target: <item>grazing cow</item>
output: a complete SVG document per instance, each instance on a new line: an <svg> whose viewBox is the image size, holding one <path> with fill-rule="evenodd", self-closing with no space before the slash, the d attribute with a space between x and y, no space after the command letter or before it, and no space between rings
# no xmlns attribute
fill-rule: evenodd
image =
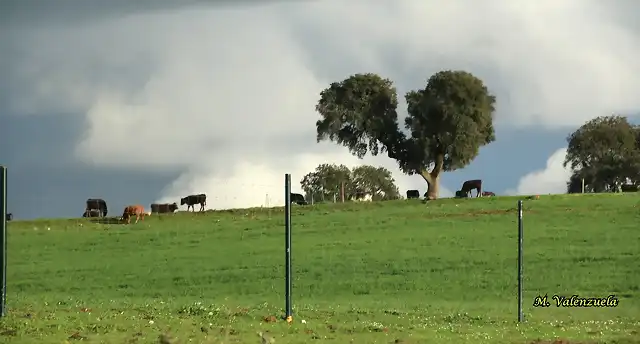
<svg viewBox="0 0 640 344"><path fill-rule="evenodd" d="M417 190L407 190L406 195L407 199L419 199L420 197L419 191Z"/></svg>
<svg viewBox="0 0 640 344"><path fill-rule="evenodd" d="M84 211L83 217L106 217L107 213L107 206L106 202L102 199L87 199L86 204L85 213Z"/></svg>
<svg viewBox="0 0 640 344"><path fill-rule="evenodd" d="M175 212L178 208L177 204L175 202L171 204L166 203L164 204L151 204L151 212L160 214L161 213L171 213Z"/></svg>
<svg viewBox="0 0 640 344"><path fill-rule="evenodd" d="M7 213L6 216L6 221L12 221L13 217L12 213Z"/></svg>
<svg viewBox="0 0 640 344"><path fill-rule="evenodd" d="M295 193L291 193L290 197L291 201L291 203L295 203L299 205L306 205L308 204L303 195L301 194Z"/></svg>
<svg viewBox="0 0 640 344"><path fill-rule="evenodd" d="M206 194L199 194L197 195L190 195L186 197L181 199L181 205L183 205L187 204L188 205L187 212L191 207L195 213L195 204L200 204L200 211L204 211L204 210L206 203Z"/></svg>
<svg viewBox="0 0 640 344"><path fill-rule="evenodd" d="M482 180L469 180L464 182L460 191L465 195L468 197L472 197L472 190L476 190L477 194L476 193L476 197L481 197L482 193Z"/></svg>
<svg viewBox="0 0 640 344"><path fill-rule="evenodd" d="M82 216L83 217L101 217L101 211L96 209L91 209L93 210L85 210L85 211Z"/></svg>
<svg viewBox="0 0 640 344"><path fill-rule="evenodd" d="M482 192L482 197L487 197L496 196L495 193L490 191L485 191L487 192Z"/></svg>
<svg viewBox="0 0 640 344"><path fill-rule="evenodd" d="M125 207L125 208L123 212L122 219L123 220L127 222L127 224L130 224L131 217L135 215L136 219L135 223L138 223L138 221L141 217L143 221L146 214L144 208L144 206L140 205L132 205Z"/></svg>

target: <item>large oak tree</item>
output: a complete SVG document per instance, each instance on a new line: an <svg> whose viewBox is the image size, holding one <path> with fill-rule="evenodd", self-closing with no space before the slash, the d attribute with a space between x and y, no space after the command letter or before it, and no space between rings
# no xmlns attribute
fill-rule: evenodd
<svg viewBox="0 0 640 344"><path fill-rule="evenodd" d="M321 92L316 109L323 118L316 123L318 141L329 140L347 147L351 153L361 158L368 153L375 155L386 152L389 157L395 159L403 173L421 175L428 185L427 198L434 199L438 198L439 181L443 171L452 171L468 165L478 154L480 147L495 140L493 121L495 109L495 98L480 79L465 71L441 71L430 77L425 88L405 93L408 115L404 122L404 130L399 126L397 112L398 98L396 90L391 81L376 74L355 74L340 82L335 82Z"/></svg>

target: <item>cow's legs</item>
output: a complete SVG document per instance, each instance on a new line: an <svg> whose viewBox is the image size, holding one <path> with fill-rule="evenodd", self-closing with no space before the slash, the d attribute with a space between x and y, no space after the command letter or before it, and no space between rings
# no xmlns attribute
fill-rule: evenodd
<svg viewBox="0 0 640 344"><path fill-rule="evenodd" d="M200 203L201 209L200 207L200 211L204 211L205 205L204 207L204 203Z"/></svg>

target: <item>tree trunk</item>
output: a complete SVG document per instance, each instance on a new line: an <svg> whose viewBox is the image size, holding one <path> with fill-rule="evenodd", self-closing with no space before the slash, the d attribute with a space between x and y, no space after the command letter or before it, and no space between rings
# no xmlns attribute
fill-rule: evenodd
<svg viewBox="0 0 640 344"><path fill-rule="evenodd" d="M434 200L438 198L439 194L439 175L438 177L432 178L431 181L430 181L426 179L424 180L427 181L428 189L426 195L426 199L430 200Z"/></svg>
<svg viewBox="0 0 640 344"><path fill-rule="evenodd" d="M440 175L442 171L444 157L439 155L436 159L435 165L432 171L430 172L426 170L421 170L420 174L426 182L428 186L428 188L425 199L429 200L434 200L438 198L439 189Z"/></svg>

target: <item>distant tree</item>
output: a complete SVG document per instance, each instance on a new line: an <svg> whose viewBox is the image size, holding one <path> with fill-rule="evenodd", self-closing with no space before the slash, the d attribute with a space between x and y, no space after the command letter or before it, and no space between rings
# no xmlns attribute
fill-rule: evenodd
<svg viewBox="0 0 640 344"><path fill-rule="evenodd" d="M434 199L438 198L439 181L443 171L452 171L468 165L478 154L480 147L494 141L493 117L495 109L495 98L488 90L480 79L465 71L441 71L430 77L425 88L408 92L405 96L408 106L408 115L404 125L408 135L399 127L397 112L398 100L396 90L391 81L374 74L355 74L340 82L335 82L321 92L316 109L323 119L317 121L317 141L329 140L347 147L351 153L361 158L368 153L375 155L386 152L390 158L395 159L403 172L410 175L419 173L428 185L427 198Z"/></svg>
<svg viewBox="0 0 640 344"><path fill-rule="evenodd" d="M373 201L400 199L400 195L398 187L395 185L395 181L390 171L383 167L376 167L368 165L363 165L353 168L351 181L352 183L350 189L354 190L356 198L363 195L370 195Z"/></svg>
<svg viewBox="0 0 640 344"><path fill-rule="evenodd" d="M618 186L630 179L635 182L639 181L640 167L639 130L628 122L626 117L619 116L602 116L588 121L567 138L568 146L564 166L569 166L574 172L573 178L584 179L586 185L595 192L616 190Z"/></svg>
<svg viewBox="0 0 640 344"><path fill-rule="evenodd" d="M345 199L348 200L362 198L369 194L373 200L386 200L397 199L401 196L390 171L385 168L366 165L356 167L351 170L344 165L326 164L321 164L312 172L305 175L301 181L301 186L306 195L307 200L316 202L340 200L342 188L344 185Z"/></svg>
<svg viewBox="0 0 640 344"><path fill-rule="evenodd" d="M346 165L326 164L321 164L312 172L305 175L301 181L301 186L305 194L305 198L309 201L313 200L314 202L331 201L335 199L340 199L340 194L343 181L347 187L351 185L351 171ZM353 192L349 188L344 192L350 196Z"/></svg>

